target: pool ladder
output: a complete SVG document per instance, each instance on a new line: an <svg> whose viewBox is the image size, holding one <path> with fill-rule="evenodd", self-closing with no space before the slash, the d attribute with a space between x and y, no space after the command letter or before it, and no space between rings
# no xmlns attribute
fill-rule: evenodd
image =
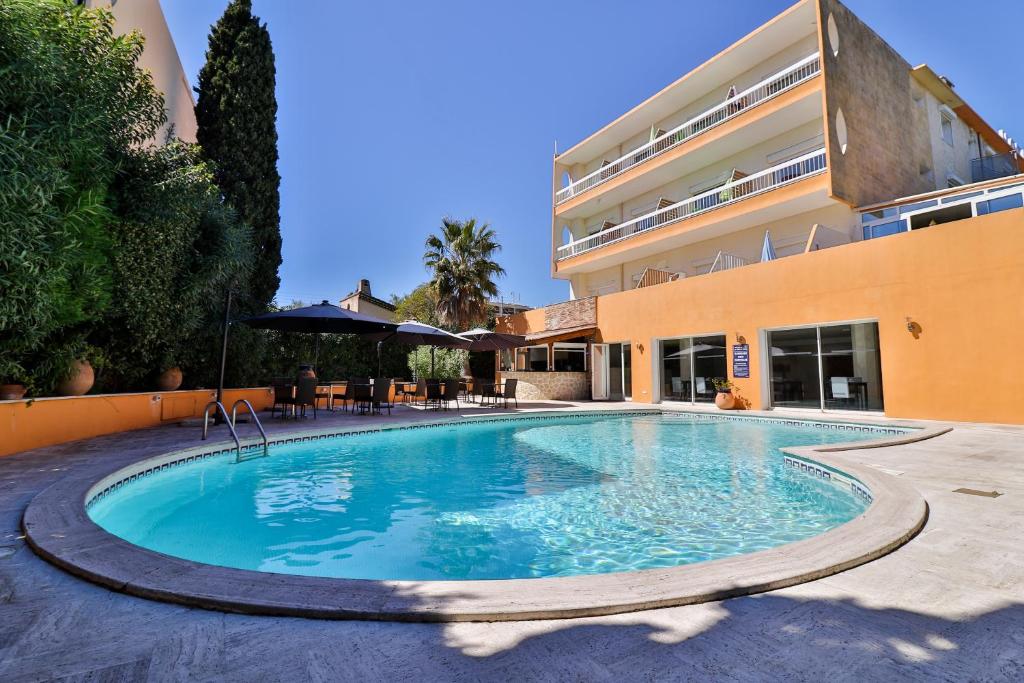
<svg viewBox="0 0 1024 683"><path fill-rule="evenodd" d="M245 399L239 399L233 405L230 420L222 403L218 401L211 401L205 407L203 413L203 426L202 439L206 441L208 433L210 411L211 407L215 409L214 414L220 413L228 427L235 444L236 456L236 463L250 459L254 456L243 457L240 442L236 429L238 407L244 404L247 408L262 437L263 447L262 456L266 456L268 452L268 437L251 403Z"/></svg>

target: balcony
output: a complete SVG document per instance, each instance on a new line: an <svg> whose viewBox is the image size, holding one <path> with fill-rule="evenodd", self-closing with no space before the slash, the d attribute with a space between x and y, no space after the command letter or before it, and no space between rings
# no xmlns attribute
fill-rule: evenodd
<svg viewBox="0 0 1024 683"><path fill-rule="evenodd" d="M560 204L617 176L629 169L680 145L758 105L790 90L820 73L819 53L815 53L728 99L724 102L696 116L679 126L657 137L650 142L607 164L556 192L555 203Z"/></svg>
<svg viewBox="0 0 1024 683"><path fill-rule="evenodd" d="M971 160L971 169L972 183L980 182L1015 175L1021 173L1018 158L1011 153L1006 153L995 155L987 156Z"/></svg>
<svg viewBox="0 0 1024 683"><path fill-rule="evenodd" d="M743 200L824 172L827 167L825 149L819 149L789 161L776 165L676 203L668 203L654 211L618 225L611 225L591 235L558 247L555 260L560 261L612 244L620 242L636 235L698 216L718 208L734 204Z"/></svg>

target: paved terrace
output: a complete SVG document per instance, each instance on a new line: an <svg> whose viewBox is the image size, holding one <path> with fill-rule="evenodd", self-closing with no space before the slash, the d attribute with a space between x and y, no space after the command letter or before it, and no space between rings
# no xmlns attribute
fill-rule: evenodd
<svg viewBox="0 0 1024 683"><path fill-rule="evenodd" d="M419 624L323 621L227 614L154 602L109 591L72 576L38 558L21 538L20 519L25 506L43 488L95 458L114 465L197 444L198 428L165 427L98 438L0 458L0 681L53 680L206 680L269 681L320 680L693 680L713 678L728 680L1023 680L1024 668L1024 428L957 424L952 432L915 444L850 452L845 455L911 482L926 497L932 512L922 533L892 555L828 578L769 593L719 602L598 618L506 623ZM438 417L401 407L393 417L374 418L321 413L320 419L285 423L267 420L272 436L285 430L379 421L399 422ZM523 404L521 411L574 408L580 404ZM995 499L952 492L961 487L1004 493Z"/></svg>

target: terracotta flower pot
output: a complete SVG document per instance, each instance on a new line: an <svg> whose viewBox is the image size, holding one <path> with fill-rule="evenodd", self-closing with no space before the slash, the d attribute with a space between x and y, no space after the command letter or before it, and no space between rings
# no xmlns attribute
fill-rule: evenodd
<svg viewBox="0 0 1024 683"><path fill-rule="evenodd" d="M720 392L715 395L715 403L718 408L724 410L730 410L734 408L736 400L734 395L730 391Z"/></svg>
<svg viewBox="0 0 1024 683"><path fill-rule="evenodd" d="M164 371L157 379L157 386L160 391L175 391L181 386L183 379L182 370L178 367L173 367Z"/></svg>
<svg viewBox="0 0 1024 683"><path fill-rule="evenodd" d="M19 384L4 384L0 386L0 400L18 400L22 398L26 392L26 386Z"/></svg>
<svg viewBox="0 0 1024 683"><path fill-rule="evenodd" d="M56 386L56 392L58 396L80 396L86 394L93 386L95 379L95 374L90 362L86 360L76 360L72 364L68 378Z"/></svg>

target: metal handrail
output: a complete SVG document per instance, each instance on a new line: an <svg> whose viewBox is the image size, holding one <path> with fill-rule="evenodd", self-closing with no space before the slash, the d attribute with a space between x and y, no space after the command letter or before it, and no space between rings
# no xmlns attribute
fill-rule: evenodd
<svg viewBox="0 0 1024 683"><path fill-rule="evenodd" d="M248 409L260 433L263 440L263 453L265 457L268 453L269 444L267 435L251 403L245 399L239 399L233 404L231 416L231 424L233 428L237 426L237 410L240 404L244 404ZM235 462L241 457L240 449Z"/></svg>
<svg viewBox="0 0 1024 683"><path fill-rule="evenodd" d="M819 149L809 153L715 188L633 219L622 224L618 224L558 247L556 251L556 260L561 260L627 239L636 234L674 223L788 184L825 171L827 166L825 149Z"/></svg>
<svg viewBox="0 0 1024 683"><path fill-rule="evenodd" d="M233 424L229 419L226 411L223 405L220 401L211 401L204 407L203 416L204 421L203 426L202 441L207 439L209 423L209 408L214 407L219 411L228 427L236 445L236 457L240 456L241 450L240 442Z"/></svg>
<svg viewBox="0 0 1024 683"><path fill-rule="evenodd" d="M556 192L555 203L559 204L616 176L628 169L678 145L734 117L758 104L775 97L816 76L821 70L819 53L815 52L717 105L703 112L638 148L603 166Z"/></svg>

